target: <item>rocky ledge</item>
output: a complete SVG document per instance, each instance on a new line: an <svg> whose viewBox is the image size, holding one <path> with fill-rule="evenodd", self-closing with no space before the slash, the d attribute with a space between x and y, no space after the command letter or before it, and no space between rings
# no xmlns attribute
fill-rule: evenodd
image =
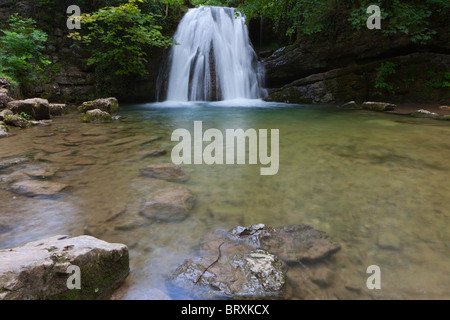
<svg viewBox="0 0 450 320"><path fill-rule="evenodd" d="M96 299L108 293L122 280L129 274L129 255L127 246L120 244L112 244L90 236L83 236L73 237L61 235L29 243L21 247L0 250L0 300L19 300L56 299L60 300L71 299ZM71 276L76 277L77 273L68 267L72 266L79 267L80 275L79 281L80 289L68 289L76 283L75 277L72 282Z"/></svg>

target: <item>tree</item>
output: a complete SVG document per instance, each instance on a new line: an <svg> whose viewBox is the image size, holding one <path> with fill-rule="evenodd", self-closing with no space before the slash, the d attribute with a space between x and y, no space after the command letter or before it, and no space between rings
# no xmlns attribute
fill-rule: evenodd
<svg viewBox="0 0 450 320"><path fill-rule="evenodd" d="M42 72L51 62L43 56L44 45L47 40L47 34L36 28L36 23L32 18L24 19L17 14L13 14L8 20L9 28L1 31L3 34L0 38L0 72L8 77L14 82L20 84L26 90L39 79Z"/></svg>

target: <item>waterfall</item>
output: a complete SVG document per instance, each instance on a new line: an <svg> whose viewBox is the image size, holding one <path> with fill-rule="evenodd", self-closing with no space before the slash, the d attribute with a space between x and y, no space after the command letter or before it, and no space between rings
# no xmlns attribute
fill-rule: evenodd
<svg viewBox="0 0 450 320"><path fill-rule="evenodd" d="M165 95L166 100L175 101L211 101L241 99L258 99L266 97L267 93L263 87L264 77L264 68L257 56L251 44L243 15L235 16L235 8L215 7L206 6L189 10L182 19L174 36L174 40L177 44L171 47L160 72L158 95L160 100Z"/></svg>

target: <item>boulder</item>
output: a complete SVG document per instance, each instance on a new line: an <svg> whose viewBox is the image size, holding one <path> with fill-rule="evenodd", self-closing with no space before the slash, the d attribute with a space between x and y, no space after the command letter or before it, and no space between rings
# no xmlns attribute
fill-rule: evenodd
<svg viewBox="0 0 450 320"><path fill-rule="evenodd" d="M152 178L160 179L168 181L177 182L184 182L190 179L189 174L184 171L181 167L172 163L163 163L161 164L152 164L140 169L140 173L144 176Z"/></svg>
<svg viewBox="0 0 450 320"><path fill-rule="evenodd" d="M53 116L57 116L62 115L67 112L67 105L65 104L54 104L50 103L49 106L50 114Z"/></svg>
<svg viewBox="0 0 450 320"><path fill-rule="evenodd" d="M13 100L14 99L9 96L9 90L4 88L0 88L0 108L5 108L9 102Z"/></svg>
<svg viewBox="0 0 450 320"><path fill-rule="evenodd" d="M363 109L373 111L394 111L396 107L396 105L395 104L380 102L364 102L361 107Z"/></svg>
<svg viewBox="0 0 450 320"><path fill-rule="evenodd" d="M99 109L93 109L95 110L91 110L87 111L83 118L83 121L86 122L108 122L112 121L112 119L111 115L107 112L103 111Z"/></svg>
<svg viewBox="0 0 450 320"><path fill-rule="evenodd" d="M188 189L181 187L177 187L173 188L168 188L158 192L149 199L144 202L139 213L145 217L153 220L166 221L179 221L185 219L194 205L196 197Z"/></svg>
<svg viewBox="0 0 450 320"><path fill-rule="evenodd" d="M113 97L109 97L111 98L103 98L91 101L87 101L82 104L78 109L79 112L84 113L85 113L90 110L99 109L106 112L111 114L119 111L119 103L117 99Z"/></svg>
<svg viewBox="0 0 450 320"><path fill-rule="evenodd" d="M9 130L5 123L1 121L0 122L0 138L6 137L8 136L8 132Z"/></svg>
<svg viewBox="0 0 450 320"><path fill-rule="evenodd" d="M50 119L50 113L49 104L46 99L36 98L30 98L32 99L20 100L16 100L10 101L7 105L10 110L15 114L19 114L24 113L30 116L36 120L46 120Z"/></svg>
<svg viewBox="0 0 450 320"><path fill-rule="evenodd" d="M18 115L7 115L4 119L4 123L8 125L23 128L28 128L33 126L33 124L31 122L24 118Z"/></svg>
<svg viewBox="0 0 450 320"><path fill-rule="evenodd" d="M354 101L350 101L346 103L342 105L341 104L341 108L352 109L357 109L359 108L356 102Z"/></svg>
<svg viewBox="0 0 450 320"><path fill-rule="evenodd" d="M5 109L0 112L0 121L4 121L4 119L8 116L12 116L13 114L13 112L12 111L8 109Z"/></svg>
<svg viewBox="0 0 450 320"><path fill-rule="evenodd" d="M199 298L246 298L257 299L282 298L284 291L286 279L286 265L273 254L264 250L256 250L232 255L210 256L206 256L194 258L188 260L177 268L173 274L168 278L167 283L169 287L180 289L186 294ZM172 292L181 290L170 290Z"/></svg>
<svg viewBox="0 0 450 320"><path fill-rule="evenodd" d="M108 292L129 273L129 255L127 246L120 244L113 244L88 236L71 237L67 236L55 236L42 240L31 242L21 247L0 250L0 299L7 300L63 300L96 299ZM81 289L74 288L70 290L68 284L77 283L68 277L76 276L76 272L69 270L71 266L79 267Z"/></svg>
<svg viewBox="0 0 450 320"><path fill-rule="evenodd" d="M222 252L225 254L230 254L252 250L259 248L270 251L282 259L287 262L313 262L326 258L336 252L340 249L340 245L329 238L324 232L316 230L312 227L308 225L292 225L274 228L262 224L245 227L239 226L228 231L218 230L212 232L206 235L201 241L200 248L200 252L204 254L209 254L217 250L217 248L222 242Z"/></svg>

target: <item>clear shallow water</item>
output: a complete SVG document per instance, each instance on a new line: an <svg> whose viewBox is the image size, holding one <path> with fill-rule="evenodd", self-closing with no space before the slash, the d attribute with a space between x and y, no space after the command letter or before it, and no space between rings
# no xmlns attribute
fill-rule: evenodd
<svg viewBox="0 0 450 320"><path fill-rule="evenodd" d="M450 126L446 122L369 112L344 110L325 106L301 106L258 103L254 108L236 101L226 108L225 104L187 103L179 106L170 103L123 106L121 113L123 120L109 124L84 124L77 113L55 118L52 126L13 131L15 136L0 140L0 158L27 156L30 164L50 167L58 171L50 180L70 185L58 199L28 198L0 188L0 248L9 248L55 234L68 234L74 236L87 233L107 241L125 243L130 247L131 273L123 287L113 296L117 299L159 298L161 293L170 295L165 286L165 277L186 259L197 255L196 247L202 236L213 230L262 223L272 226L305 223L325 232L343 247L325 266L335 275L329 287L321 288L310 283L312 266L290 266L286 299L448 299L450 295L450 229L448 201L449 193ZM184 221L170 223L150 221L138 215L141 202L154 192L175 183L146 178L139 175L139 169L151 163L169 162L171 149L176 144L170 141L171 132L179 127L192 130L194 121L202 120L204 128L231 129L280 129L280 169L276 176L260 176L260 165L186 165L182 167L192 176L185 186L197 195L196 205ZM382 290L371 291L366 288L367 267L374 264L381 268ZM157 147L167 149L166 156L147 158L150 149ZM3 176L11 172L11 168L0 171Z"/></svg>

